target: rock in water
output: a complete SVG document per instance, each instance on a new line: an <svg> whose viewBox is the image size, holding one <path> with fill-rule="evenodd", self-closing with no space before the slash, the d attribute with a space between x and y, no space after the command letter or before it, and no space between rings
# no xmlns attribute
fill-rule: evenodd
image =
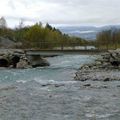
<svg viewBox="0 0 120 120"><path fill-rule="evenodd" d="M24 68L39 67L48 66L50 65L46 59L41 57L42 56L30 56L28 57L23 50L20 50L16 49L18 50L12 49L1 49L0 52L0 67L4 67L15 68L19 68L23 69Z"/></svg>
<svg viewBox="0 0 120 120"><path fill-rule="evenodd" d="M105 82L110 81L110 79L109 78L105 78L104 81Z"/></svg>
<svg viewBox="0 0 120 120"><path fill-rule="evenodd" d="M22 69L26 68L30 68L30 65L29 65L27 60L25 59L19 59L21 60L17 63L16 68Z"/></svg>
<svg viewBox="0 0 120 120"><path fill-rule="evenodd" d="M44 58L43 58L40 56L29 56L30 63L33 68L38 67L49 66L50 65L48 61Z"/></svg>

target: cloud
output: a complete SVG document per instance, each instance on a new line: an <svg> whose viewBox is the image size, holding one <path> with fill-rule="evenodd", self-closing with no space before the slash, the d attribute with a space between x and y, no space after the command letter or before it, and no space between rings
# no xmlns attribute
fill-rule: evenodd
<svg viewBox="0 0 120 120"><path fill-rule="evenodd" d="M119 8L120 1L118 0L74 0L1 0L0 9L0 16L2 16L6 17L6 18L9 23L9 25L12 25L17 22L22 18L22 19L26 20L26 22L33 22L41 21L44 23L48 22L52 24L116 24L120 23L120 14L119 16L120 6Z"/></svg>

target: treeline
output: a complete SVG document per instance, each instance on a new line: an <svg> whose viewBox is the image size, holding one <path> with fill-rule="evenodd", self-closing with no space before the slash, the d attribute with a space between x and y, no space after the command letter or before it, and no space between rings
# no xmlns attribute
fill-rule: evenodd
<svg viewBox="0 0 120 120"><path fill-rule="evenodd" d="M120 30L116 29L112 29L110 30L106 30L101 32L97 35L96 46L99 47L110 49L108 48L112 49L111 48L117 49L116 48L120 47Z"/></svg>
<svg viewBox="0 0 120 120"><path fill-rule="evenodd" d="M64 34L58 29L54 28L47 23L46 26L43 27L42 23L36 23L35 25L23 27L21 25L18 27L14 29L6 28L8 27L2 28L0 28L0 37L3 37L8 38L13 41L22 43L22 46L17 46L15 47L30 48L38 48L43 49L59 47L70 46L79 46L88 44L88 42L80 38L75 37L71 37L66 34Z"/></svg>

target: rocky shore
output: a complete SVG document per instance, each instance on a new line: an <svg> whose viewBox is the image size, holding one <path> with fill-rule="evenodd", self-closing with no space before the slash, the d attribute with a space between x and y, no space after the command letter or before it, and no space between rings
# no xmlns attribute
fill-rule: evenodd
<svg viewBox="0 0 120 120"><path fill-rule="evenodd" d="M27 56L24 50L18 49L1 49L0 52L0 67L13 68L23 69L26 68L31 68L44 66L48 66L50 65L46 59L41 57L42 56Z"/></svg>
<svg viewBox="0 0 120 120"><path fill-rule="evenodd" d="M89 80L98 81L105 81L103 82L115 80L120 80L120 49L116 49L118 50L110 50L107 52L103 54L102 54L99 56L98 57L94 62L95 63L87 64L83 65L77 72L75 78L75 80L85 81Z"/></svg>

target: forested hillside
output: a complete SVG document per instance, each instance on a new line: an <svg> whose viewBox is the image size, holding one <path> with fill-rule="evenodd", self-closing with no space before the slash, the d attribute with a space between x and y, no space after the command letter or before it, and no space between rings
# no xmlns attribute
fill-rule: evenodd
<svg viewBox="0 0 120 120"><path fill-rule="evenodd" d="M78 37L71 37L66 34L62 33L60 30L53 27L48 24L48 23L43 27L42 23L40 22L41 23L37 23L31 26L28 26L22 27L21 23L17 28L11 29L6 27L2 28L0 28L0 37L3 37L11 40L17 42L21 43L21 46L17 46L15 47L28 48L38 48L42 49L58 47L63 46L69 46L80 45L84 45L88 42Z"/></svg>

